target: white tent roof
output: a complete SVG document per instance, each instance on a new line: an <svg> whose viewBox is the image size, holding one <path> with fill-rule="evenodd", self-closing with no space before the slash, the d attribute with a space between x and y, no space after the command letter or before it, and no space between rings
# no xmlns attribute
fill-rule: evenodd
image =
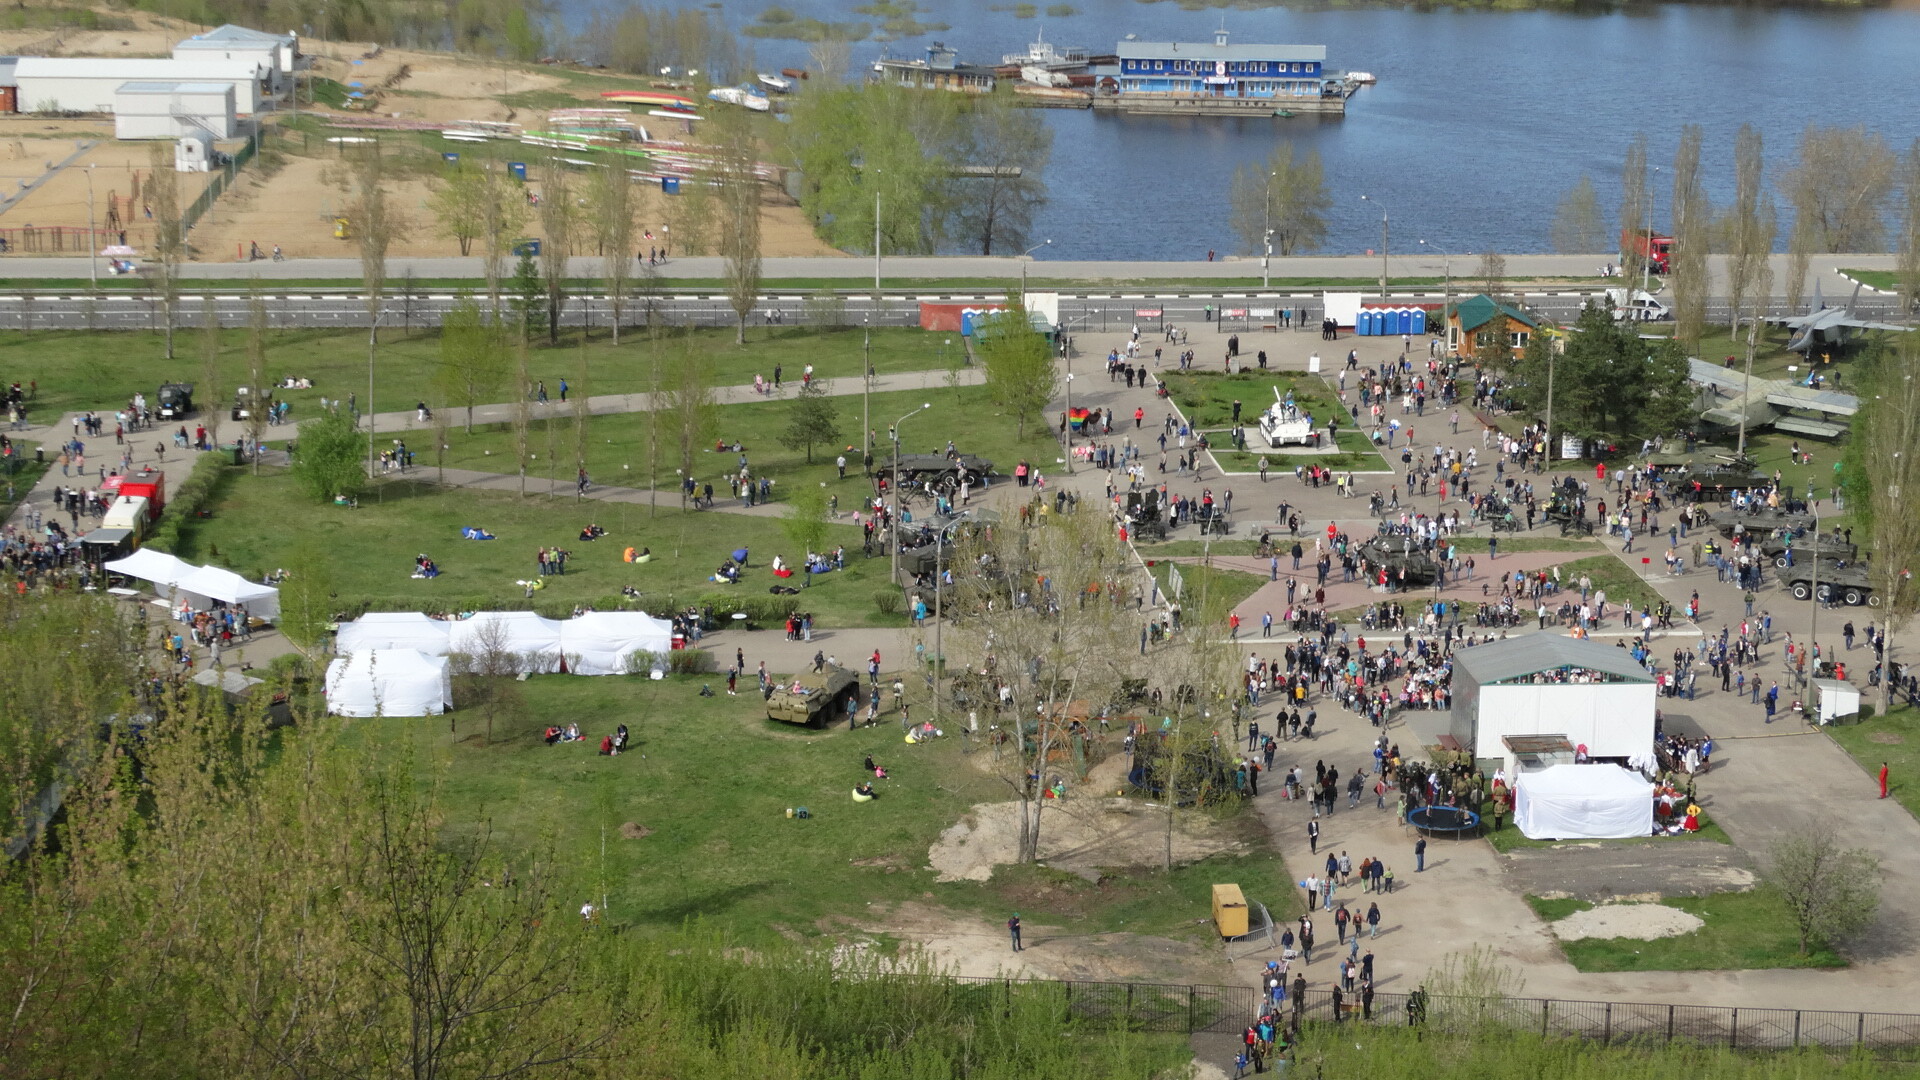
<svg viewBox="0 0 1920 1080"><path fill-rule="evenodd" d="M671 650L672 624L640 612L586 612L560 624L560 647L571 673L583 675L625 674L627 658L636 652L664 654Z"/></svg>
<svg viewBox="0 0 1920 1080"><path fill-rule="evenodd" d="M341 624L337 633L336 646L341 653L350 653L362 650L408 648L417 650L431 656L442 656L449 652L450 622L434 619L417 612L368 613L359 619Z"/></svg>
<svg viewBox="0 0 1920 1080"><path fill-rule="evenodd" d="M244 694L253 687L264 684L264 680L246 675L239 670L206 668L193 675L191 681L199 685L210 687L217 686L227 693L238 696Z"/></svg>
<svg viewBox="0 0 1920 1080"><path fill-rule="evenodd" d="M1515 782L1515 824L1525 836L1534 839L1628 838L1651 835L1653 822L1653 785L1641 775L1615 765L1589 764L1564 764L1522 774Z"/></svg>
<svg viewBox="0 0 1920 1080"><path fill-rule="evenodd" d="M451 678L449 662L445 657L429 656L413 649L362 650L347 657L334 660L328 667L326 682L327 707L329 714L358 717L439 715L451 707Z"/></svg>
<svg viewBox="0 0 1920 1080"><path fill-rule="evenodd" d="M279 609L279 592L274 587L252 582L237 574L221 568L206 565L175 581L175 588L197 607L211 606L201 601L219 600L231 605L246 604L251 614L267 617L277 616Z"/></svg>
<svg viewBox="0 0 1920 1080"><path fill-rule="evenodd" d="M562 623L527 611L484 612L450 623L448 650L477 657L495 646L526 659L525 670L529 673L552 673L560 670ZM488 641L491 626L501 626L499 641Z"/></svg>
<svg viewBox="0 0 1920 1080"><path fill-rule="evenodd" d="M104 563L106 571L151 582L159 587L155 590L162 596L168 595L173 584L197 570L194 566L170 554L147 548L141 548L125 558Z"/></svg>

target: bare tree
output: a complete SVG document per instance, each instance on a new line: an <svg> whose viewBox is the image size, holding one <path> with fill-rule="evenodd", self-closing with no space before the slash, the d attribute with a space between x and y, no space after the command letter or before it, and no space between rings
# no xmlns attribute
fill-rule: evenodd
<svg viewBox="0 0 1920 1080"><path fill-rule="evenodd" d="M1786 298L1789 309L1797 312L1801 306L1816 240L1816 229L1807 216L1796 211L1793 223L1788 235L1788 252L1787 279L1785 283Z"/></svg>
<svg viewBox="0 0 1920 1080"><path fill-rule="evenodd" d="M151 168L146 195L153 210L154 218L152 280L160 298L164 316L166 359L174 359L174 332L179 290L179 267L187 253L186 234L180 205L178 179L172 163L170 143L156 143L150 149Z"/></svg>
<svg viewBox="0 0 1920 1080"><path fill-rule="evenodd" d="M1297 156L1293 143L1282 141L1264 162L1244 164L1235 171L1229 192L1231 225L1245 252L1257 253L1265 251L1266 235L1271 230L1274 254L1288 256L1317 249L1325 240L1327 226L1325 216L1333 201L1325 186L1322 163L1318 151L1310 150Z"/></svg>
<svg viewBox="0 0 1920 1080"><path fill-rule="evenodd" d="M1489 251L1482 254L1477 266L1477 273L1482 282L1483 289L1489 298L1499 301L1504 292L1507 273L1507 264L1503 255L1493 251ZM1496 315L1496 320L1504 324L1503 316Z"/></svg>
<svg viewBox="0 0 1920 1080"><path fill-rule="evenodd" d="M1550 231L1551 242L1555 251L1565 254L1587 254L1605 251L1608 245L1603 218L1599 208L1597 193L1590 175L1583 174L1580 179L1559 201Z"/></svg>
<svg viewBox="0 0 1920 1080"><path fill-rule="evenodd" d="M730 305L736 314L736 344L745 345L746 320L759 301L761 277L761 186L757 169L756 148L744 109L719 113L716 125L708 129L715 139L715 175L719 198L719 247L724 260Z"/></svg>
<svg viewBox="0 0 1920 1080"><path fill-rule="evenodd" d="M973 103L960 129L959 142L950 156L973 171L954 185L952 236L970 247L977 247L981 254L1016 253L1029 245L1034 214L1046 203L1047 190L1043 174L1052 152L1053 132L1033 111L1019 105L1010 93L989 94Z"/></svg>
<svg viewBox="0 0 1920 1080"><path fill-rule="evenodd" d="M1810 123L1801 135L1796 164L1782 178L1782 185L1795 210L1796 228L1804 223L1809 232L1810 250L1839 253L1884 250L1885 226L1884 211L1899 169L1899 160L1879 133L1869 133L1865 127L1823 128Z"/></svg>
<svg viewBox="0 0 1920 1080"><path fill-rule="evenodd" d="M1898 251L1898 270L1905 311L1910 314L1920 309L1920 138L1911 143L1901 162L1901 215Z"/></svg>
<svg viewBox="0 0 1920 1080"><path fill-rule="evenodd" d="M480 230L476 239L480 243L489 308L497 321L507 257L529 216L528 206L521 188L495 162L487 162L479 195Z"/></svg>
<svg viewBox="0 0 1920 1080"><path fill-rule="evenodd" d="M567 297L568 276L578 222L572 174L568 165L556 154L548 155L542 171L542 193L539 208L542 230L541 270L545 285L548 343L558 345L561 318Z"/></svg>
<svg viewBox="0 0 1920 1080"><path fill-rule="evenodd" d="M377 343L378 320L384 299L387 275L387 251L401 229L400 219L390 206L385 189L386 165L380 144L376 141L362 147L352 160L352 181L354 197L350 218L361 264L363 295L369 318L369 357ZM372 413L373 403L368 401L368 412Z"/></svg>
<svg viewBox="0 0 1920 1080"><path fill-rule="evenodd" d="M1732 328L1737 332L1747 299L1752 298L1754 319L1764 317L1771 277L1769 257L1776 232L1775 209L1766 188L1762 135L1750 125L1743 124L1735 139L1735 199L1725 232L1729 257L1727 265Z"/></svg>
<svg viewBox="0 0 1920 1080"><path fill-rule="evenodd" d="M680 481L682 509L686 507L687 481L695 478L695 465L716 422L715 399L709 373L705 366L684 356L677 357L667 373L665 386L652 397L656 416L663 413L670 428Z"/></svg>
<svg viewBox="0 0 1920 1080"><path fill-rule="evenodd" d="M1890 676L1894 637L1920 608L1920 591L1909 571L1920 562L1920 515L1912 510L1920 490L1920 392L1920 343L1913 332L1899 335L1896 346L1876 353L1863 380L1870 394L1851 426L1859 462L1849 470L1848 508L1864 528L1873 557L1869 565L1874 595L1883 613L1884 646L1880 714L1884 716L1892 708L1895 679Z"/></svg>
<svg viewBox="0 0 1920 1080"><path fill-rule="evenodd" d="M612 339L614 346L619 344L625 306L635 259L635 227L632 177L625 168L617 165L600 170L595 176L593 186L593 229L603 263L603 274L611 305Z"/></svg>
<svg viewBox="0 0 1920 1080"><path fill-rule="evenodd" d="M201 385L196 388L202 407L202 424L206 429L209 442L218 448L218 433L226 406L226 394L221 373L222 331L214 299L211 295L206 295L202 303L202 325L200 333L202 357Z"/></svg>
<svg viewBox="0 0 1920 1080"><path fill-rule="evenodd" d="M520 495L526 494L526 477L530 453L531 411L533 384L530 367L530 350L527 326L523 322L516 337L515 368L515 404L512 423Z"/></svg>
<svg viewBox="0 0 1920 1080"><path fill-rule="evenodd" d="M272 395L268 386L267 363L268 311L256 281L248 302L249 319L247 339L248 401L245 425L251 447L253 472L257 475L259 470L260 444L266 425Z"/></svg>
<svg viewBox="0 0 1920 1080"><path fill-rule="evenodd" d="M1705 327L1706 303L1710 284L1708 273L1711 238L1711 209L1705 190L1701 159L1702 130L1698 124L1684 124L1674 160L1672 208L1674 245L1670 264L1677 338L1691 351L1697 351Z"/></svg>
<svg viewBox="0 0 1920 1080"><path fill-rule="evenodd" d="M1642 276L1646 262L1639 240L1651 228L1652 201L1648 183L1648 152L1647 139L1644 133L1636 133L1626 152L1622 174L1622 199L1620 215L1621 235L1620 239L1621 267L1624 278L1631 280Z"/></svg>
<svg viewBox="0 0 1920 1080"><path fill-rule="evenodd" d="M1807 955L1815 942L1837 947L1870 926L1880 902L1881 861L1866 849L1841 847L1841 839L1825 821L1810 819L1774 843L1764 866L1764 880L1780 895L1799 938L1800 954Z"/></svg>

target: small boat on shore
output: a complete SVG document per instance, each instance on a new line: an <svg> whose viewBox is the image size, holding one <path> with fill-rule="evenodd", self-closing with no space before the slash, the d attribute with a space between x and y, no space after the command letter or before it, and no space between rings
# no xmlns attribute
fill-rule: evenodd
<svg viewBox="0 0 1920 1080"><path fill-rule="evenodd" d="M756 77L762 86L779 93L789 93L793 88L794 84L790 79L765 73L759 73Z"/></svg>
<svg viewBox="0 0 1920 1080"><path fill-rule="evenodd" d="M1370 72L1360 71L1354 71L1346 73L1346 81L1362 85L1370 85L1377 82L1376 76Z"/></svg>
<svg viewBox="0 0 1920 1080"><path fill-rule="evenodd" d="M804 80L808 78L808 74L805 69L787 68L781 68L780 73L783 77L794 80Z"/></svg>
<svg viewBox="0 0 1920 1080"><path fill-rule="evenodd" d="M747 84L733 87L716 87L709 92L708 96L711 101L741 106L753 111L765 112L770 110L771 104L767 96L757 88Z"/></svg>

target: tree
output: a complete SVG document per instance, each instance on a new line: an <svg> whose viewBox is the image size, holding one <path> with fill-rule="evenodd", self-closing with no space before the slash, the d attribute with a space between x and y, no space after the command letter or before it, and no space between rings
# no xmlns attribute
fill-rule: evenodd
<svg viewBox="0 0 1920 1080"><path fill-rule="evenodd" d="M179 266L187 254L186 232L179 200L178 180L171 158L171 146L167 143L156 143L150 149L150 168L147 195L154 214L152 279L164 312L166 359L174 359L174 333L179 284Z"/></svg>
<svg viewBox="0 0 1920 1080"><path fill-rule="evenodd" d="M1489 298L1498 302L1503 294L1508 265L1503 255L1491 250L1482 254L1477 265L1477 273L1482 282L1483 290Z"/></svg>
<svg viewBox="0 0 1920 1080"><path fill-rule="evenodd" d="M789 503L782 521L782 528L789 541L804 553L817 553L824 549L829 530L828 513L828 498L824 482L817 484L795 483L789 497Z"/></svg>
<svg viewBox="0 0 1920 1080"><path fill-rule="evenodd" d="M729 303L736 315L736 344L745 345L746 320L759 301L761 277L760 183L755 145L745 109L720 112L708 130L715 138L715 171L720 207L719 234L720 252L723 257Z"/></svg>
<svg viewBox="0 0 1920 1080"><path fill-rule="evenodd" d="M352 160L352 182L355 196L349 214L361 263L362 283L369 320L369 356L377 342L378 320L382 309L387 276L387 253L393 241L400 238L405 229L400 215L389 205L386 192L387 168L380 144L376 141L361 147ZM366 411L371 415L375 404L369 400Z"/></svg>
<svg viewBox="0 0 1920 1080"><path fill-rule="evenodd" d="M1847 509L1866 538L1865 547L1874 553L1868 565L1875 600L1880 604L1886 642L1883 657L1894 656L1894 637L1920 608L1920 590L1911 578L1911 570L1920 564L1920 516L1912 511L1915 495L1920 492L1920 456L1913 452L1920 443L1920 377L1920 333L1901 333L1893 347L1879 346L1868 356L1861 381L1864 389L1844 458L1842 480ZM1885 716L1892 708L1895 679L1882 676L1880 715Z"/></svg>
<svg viewBox="0 0 1920 1080"><path fill-rule="evenodd" d="M596 171L590 188L594 235L600 249L604 278L611 307L612 342L618 346L635 257L635 233L633 179L624 167L611 167Z"/></svg>
<svg viewBox="0 0 1920 1080"><path fill-rule="evenodd" d="M1043 174L1052 150L1053 130L1032 110L1020 106L1009 92L997 92L974 101L953 152L954 162L970 171L954 181L953 238L970 248L977 248L982 255L994 255L996 244L1002 252L1017 253L1029 245L1034 214L1048 199Z"/></svg>
<svg viewBox="0 0 1920 1080"><path fill-rule="evenodd" d="M226 394L221 376L222 331L213 296L203 297L200 338L202 349L201 385L196 388L202 404L202 424L207 430L209 442L217 447L219 430L226 405Z"/></svg>
<svg viewBox="0 0 1920 1080"><path fill-rule="evenodd" d="M1915 139L1902 160L1900 187L1902 194L1897 266L1905 313L1910 314L1920 310L1920 139Z"/></svg>
<svg viewBox="0 0 1920 1080"><path fill-rule="evenodd" d="M558 345L561 318L567 297L567 277L574 248L578 217L573 191L572 175L567 164L557 154L548 156L542 174L543 191L539 209L543 237L540 263L545 286L547 331L549 345Z"/></svg>
<svg viewBox="0 0 1920 1080"><path fill-rule="evenodd" d="M1648 154L1647 139L1644 133L1636 133L1625 154L1622 176L1622 199L1620 215L1621 234L1620 239L1622 277L1630 281L1641 277L1645 269L1646 260L1640 249L1641 238L1651 229L1652 201L1648 183Z"/></svg>
<svg viewBox="0 0 1920 1080"><path fill-rule="evenodd" d="M1044 335L1032 330L1025 307L1016 301L1000 311L976 323L976 350L982 357L987 395L992 403L1015 417L1018 437L1024 439L1028 422L1040 417L1055 394L1058 383L1051 347Z"/></svg>
<svg viewBox="0 0 1920 1080"><path fill-rule="evenodd" d="M1297 156L1293 143L1281 142L1263 164L1247 163L1235 170L1229 193L1231 224L1246 253L1264 253L1267 230L1272 229L1273 253L1288 256L1318 249L1325 240L1327 225L1325 216L1333 201L1325 186L1321 159L1316 149Z"/></svg>
<svg viewBox="0 0 1920 1080"><path fill-rule="evenodd" d="M1762 877L1779 894L1799 937L1800 954L1807 955L1816 942L1836 947L1870 926L1879 905L1881 861L1866 849L1841 847L1841 839L1826 822L1811 818L1773 843Z"/></svg>
<svg viewBox="0 0 1920 1080"><path fill-rule="evenodd" d="M259 448L267 421L272 396L267 369L267 340L269 321L267 308L256 284L248 305L249 318L247 335L248 409L245 425L252 452L253 472L258 475L260 460Z"/></svg>
<svg viewBox="0 0 1920 1080"><path fill-rule="evenodd" d="M485 320L475 299L463 290L443 319L440 341L440 363L434 370L432 383L443 403L466 410L466 432L472 432L474 406L497 398L507 380L507 360L502 326Z"/></svg>
<svg viewBox="0 0 1920 1080"><path fill-rule="evenodd" d="M489 161L484 169L479 210L481 227L479 238L490 308L497 319L500 302L502 278L506 260L529 216L528 206L521 188L497 163Z"/></svg>
<svg viewBox="0 0 1920 1080"><path fill-rule="evenodd" d="M338 496L355 496L365 487L367 476L363 455L365 444L350 414L342 410L336 410L303 421L291 470L303 490L317 501L329 502Z"/></svg>
<svg viewBox="0 0 1920 1080"><path fill-rule="evenodd" d="M780 444L791 450L803 450L808 464L812 464L812 451L816 445L834 445L840 437L837 408L834 398L827 391L824 380L815 379L804 383L790 408L788 425L779 436Z"/></svg>
<svg viewBox="0 0 1920 1080"><path fill-rule="evenodd" d="M1550 239L1554 251L1565 254L1588 254L1608 250L1604 220L1599 207L1597 194L1591 175L1583 174L1580 179L1559 201L1550 231Z"/></svg>
<svg viewBox="0 0 1920 1080"><path fill-rule="evenodd" d="M653 399L657 424L659 414L663 413L671 435L681 490L682 509L686 506L686 481L695 479L695 464L717 423L716 403L708 369L688 355L681 355L671 364L663 388Z"/></svg>
<svg viewBox="0 0 1920 1080"><path fill-rule="evenodd" d="M1512 343L1507 330L1507 320L1504 313L1496 308L1494 316L1486 323L1475 329L1471 351L1475 364L1488 371L1503 372L1515 366Z"/></svg>
<svg viewBox="0 0 1920 1080"><path fill-rule="evenodd" d="M1576 322L1576 332L1566 336L1564 353L1554 354L1543 335L1534 335L1511 383L1517 400L1532 416L1546 413L1550 362L1555 432L1607 440L1637 449L1642 440L1666 437L1690 424L1695 399L1685 350L1675 341L1643 341L1629 325L1616 323L1604 307L1589 303Z"/></svg>
<svg viewBox="0 0 1920 1080"><path fill-rule="evenodd" d="M1885 209L1900 163L1879 133L1869 133L1865 127L1825 128L1810 123L1801 135L1796 164L1782 178L1782 185L1795 210L1796 228L1805 223L1811 250L1834 253L1885 250Z"/></svg>
<svg viewBox="0 0 1920 1080"><path fill-rule="evenodd" d="M327 557L318 538L307 532L293 547L283 568L288 576L279 586L280 606L279 627L299 653L310 662L316 662L324 656L326 640L338 609ZM358 462L357 439L354 459Z"/></svg>
<svg viewBox="0 0 1920 1080"><path fill-rule="evenodd" d="M524 496L526 492L526 475L530 459L531 407L534 385L530 368L529 329L523 321L515 337L515 404L512 422L512 427L520 494Z"/></svg>
<svg viewBox="0 0 1920 1080"><path fill-rule="evenodd" d="M879 205L880 246L884 253L930 253L946 233L953 206L951 152L962 124L960 95L926 93L885 84L841 84L814 88L794 102L786 130L788 159L801 173L800 205L820 237L841 250L872 253L875 234L876 194Z"/></svg>
<svg viewBox="0 0 1920 1080"><path fill-rule="evenodd" d="M1785 288L1787 304L1790 310L1797 312L1800 308L1810 267L1812 253L1816 243L1816 231L1812 222L1806 215L1796 212L1788 237L1788 261Z"/></svg>
<svg viewBox="0 0 1920 1080"><path fill-rule="evenodd" d="M1766 188L1762 135L1749 124L1743 124L1735 139L1735 199L1724 232L1726 238L1728 282L1732 327L1737 331L1746 301L1753 300L1753 319L1764 317L1771 281L1770 255L1776 232L1775 209Z"/></svg>
<svg viewBox="0 0 1920 1080"><path fill-rule="evenodd" d="M511 305L517 327L523 336L530 333L535 318L544 308L545 287L542 281L540 266L528 249L522 249L517 261L512 281L514 293Z"/></svg>
<svg viewBox="0 0 1920 1080"><path fill-rule="evenodd" d="M1674 160L1672 209L1674 243L1670 261L1677 339L1691 351L1697 351L1705 326L1707 298L1710 290L1708 261L1711 245L1711 207L1705 191L1701 160L1702 129L1696 124L1684 124Z"/></svg>
<svg viewBox="0 0 1920 1080"><path fill-rule="evenodd" d="M462 160L441 175L429 200L429 207L435 218L440 236L456 241L461 256L469 256L475 240L485 237L486 225L485 211L488 181L486 172Z"/></svg>

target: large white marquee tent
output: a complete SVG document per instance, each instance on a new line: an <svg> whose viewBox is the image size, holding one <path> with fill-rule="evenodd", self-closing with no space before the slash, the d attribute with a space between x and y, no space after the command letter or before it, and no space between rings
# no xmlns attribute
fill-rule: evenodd
<svg viewBox="0 0 1920 1080"><path fill-rule="evenodd" d="M197 609L209 608L216 599L230 605L245 604L249 614L270 619L279 615L279 593L276 588L250 581L231 571L211 566L197 567L169 554L144 548L123 559L107 562L104 566L109 572L153 583L156 596L167 599L184 598Z"/></svg>
<svg viewBox="0 0 1920 1080"><path fill-rule="evenodd" d="M414 649L368 649L331 661L326 676L326 706L330 714L357 717L391 716L408 717L442 714L452 706L450 662L443 656L430 656Z"/></svg>
<svg viewBox="0 0 1920 1080"><path fill-rule="evenodd" d="M433 656L447 655L451 623L445 620L437 620L416 612L396 612L392 613L370 613L356 620L340 624L336 637L336 649L342 653L352 653L370 649L412 648Z"/></svg>
<svg viewBox="0 0 1920 1080"><path fill-rule="evenodd" d="M567 620L548 619L530 611L483 612L455 621L435 620L416 613L372 613L339 626L335 645L343 655L370 649L414 649L438 657L457 653L476 658L496 650L514 655L520 668L530 674L566 672L584 675L627 674L629 658L638 652L663 656L672 649L672 623L640 612L588 612Z"/></svg>
<svg viewBox="0 0 1920 1080"><path fill-rule="evenodd" d="M1651 835L1653 825L1653 784L1636 772L1611 764L1563 764L1521 774L1515 785L1515 824L1525 836L1534 839L1630 838Z"/></svg>

